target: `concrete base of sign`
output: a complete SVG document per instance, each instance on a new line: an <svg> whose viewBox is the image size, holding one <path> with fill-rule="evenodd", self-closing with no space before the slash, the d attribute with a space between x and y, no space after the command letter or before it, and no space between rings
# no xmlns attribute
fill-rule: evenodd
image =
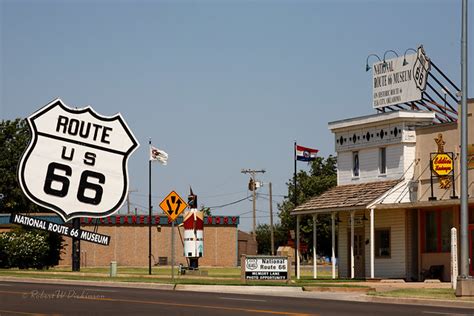
<svg viewBox="0 0 474 316"><path fill-rule="evenodd" d="M202 270L188 270L187 269L186 274L190 275L201 276L208 276L208 271Z"/></svg>
<svg viewBox="0 0 474 316"><path fill-rule="evenodd" d="M464 296L474 296L474 278L470 277L465 279L463 278L458 278L457 281L457 285L455 295L459 297Z"/></svg>

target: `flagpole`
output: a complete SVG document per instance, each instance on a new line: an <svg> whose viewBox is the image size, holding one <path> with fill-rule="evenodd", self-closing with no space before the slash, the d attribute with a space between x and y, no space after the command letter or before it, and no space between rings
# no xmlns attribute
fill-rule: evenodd
<svg viewBox="0 0 474 316"><path fill-rule="evenodd" d="M149 271L149 275L153 274L152 273L152 265L151 261L152 249L151 228L152 228L151 222L152 218L152 214L151 193L151 155L149 158L149 211L148 224L149 244ZM149 150L151 150L151 138L149 138Z"/></svg>
<svg viewBox="0 0 474 316"><path fill-rule="evenodd" d="M296 149L297 143L295 139L294 144L294 205L295 209L297 205L297 164ZM297 276L298 266L298 262L297 258L298 252L297 247L296 240L294 240L295 248L295 277ZM296 236L298 227L295 227L295 238Z"/></svg>

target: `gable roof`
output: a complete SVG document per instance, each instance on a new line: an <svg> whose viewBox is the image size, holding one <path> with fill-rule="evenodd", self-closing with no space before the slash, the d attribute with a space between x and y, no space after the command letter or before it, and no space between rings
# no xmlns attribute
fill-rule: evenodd
<svg viewBox="0 0 474 316"><path fill-rule="evenodd" d="M351 210L364 209L369 204L399 183L402 180L389 180L387 181L380 181L356 184L342 185L334 187L318 196L311 198L311 199L295 208L292 212L293 215L299 214L322 213L332 211Z"/></svg>

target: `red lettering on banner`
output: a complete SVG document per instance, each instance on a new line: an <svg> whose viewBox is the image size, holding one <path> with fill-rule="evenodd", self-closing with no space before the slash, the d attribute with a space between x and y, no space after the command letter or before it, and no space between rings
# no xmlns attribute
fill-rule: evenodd
<svg viewBox="0 0 474 316"><path fill-rule="evenodd" d="M104 224L104 218L100 218L100 223L103 224Z"/></svg>
<svg viewBox="0 0 474 316"><path fill-rule="evenodd" d="M144 224L144 215L140 215L140 224Z"/></svg>
<svg viewBox="0 0 474 316"><path fill-rule="evenodd" d="M124 216L124 224L127 223L128 225L128 216Z"/></svg>
<svg viewBox="0 0 474 316"><path fill-rule="evenodd" d="M80 219L80 223L83 224L84 222L84 218L81 217Z"/></svg>
<svg viewBox="0 0 474 316"><path fill-rule="evenodd" d="M452 162L452 160L446 157L436 157L434 161L434 163L445 164L451 164Z"/></svg>
<svg viewBox="0 0 474 316"><path fill-rule="evenodd" d="M120 217L118 214L115 218L115 224L120 224Z"/></svg>
<svg viewBox="0 0 474 316"><path fill-rule="evenodd" d="M213 224L213 220L212 216L208 216L210 217L207 217L207 224L213 225L211 224Z"/></svg>
<svg viewBox="0 0 474 316"><path fill-rule="evenodd" d="M237 217L232 217L232 224L237 224Z"/></svg>
<svg viewBox="0 0 474 316"><path fill-rule="evenodd" d="M228 217L224 217L224 224L228 224Z"/></svg>
<svg viewBox="0 0 474 316"><path fill-rule="evenodd" d="M132 223L135 224L137 223L137 218L134 214L132 217Z"/></svg>
<svg viewBox="0 0 474 316"><path fill-rule="evenodd" d="M158 215L156 216L155 217L155 224L158 225L160 224L160 216Z"/></svg>
<svg viewBox="0 0 474 316"><path fill-rule="evenodd" d="M220 222L221 218L219 217L215 217L215 224L220 224Z"/></svg>
<svg viewBox="0 0 474 316"><path fill-rule="evenodd" d="M89 217L88 219L88 223L91 224L93 223L93 218Z"/></svg>
<svg viewBox="0 0 474 316"><path fill-rule="evenodd" d="M111 224L112 224L112 218L110 215L108 218L108 223Z"/></svg>
<svg viewBox="0 0 474 316"><path fill-rule="evenodd" d="M149 216L147 216L147 224L150 224L151 222L151 217Z"/></svg>

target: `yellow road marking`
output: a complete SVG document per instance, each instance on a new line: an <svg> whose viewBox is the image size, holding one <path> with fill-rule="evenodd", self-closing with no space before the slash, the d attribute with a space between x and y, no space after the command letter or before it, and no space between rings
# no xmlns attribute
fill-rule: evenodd
<svg viewBox="0 0 474 316"><path fill-rule="evenodd" d="M234 311L239 311L253 313L280 315L305 316L316 316L319 314L309 314L294 312L285 312L269 310L244 308L230 307L207 305L201 305L180 303L176 303L155 301L146 301L126 299L101 298L79 297L73 297L76 299L99 301L121 302L130 303L159 305L161 305L180 307L203 308L206 309L212 309ZM27 292L5 291L0 291L0 293L11 294L19 294L24 295L29 293ZM40 315L42 314L37 314L23 313L29 315Z"/></svg>
<svg viewBox="0 0 474 316"><path fill-rule="evenodd" d="M223 310L236 311L241 311L245 312L269 314L280 315L305 316L315 315L317 314L308 314L293 312L284 312L268 310L259 309L239 308L228 307L207 305L200 305L179 303L175 303L154 301L144 301L124 299L100 298L79 298L78 299L90 300L105 301L111 301L131 303L147 304L160 305L174 306L179 307L183 307L202 308Z"/></svg>

